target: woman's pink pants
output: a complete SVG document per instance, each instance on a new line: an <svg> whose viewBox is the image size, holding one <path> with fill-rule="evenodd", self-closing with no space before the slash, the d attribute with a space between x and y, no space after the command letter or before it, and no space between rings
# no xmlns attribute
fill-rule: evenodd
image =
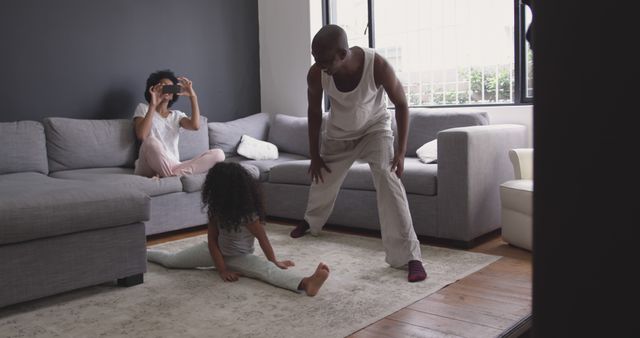
<svg viewBox="0 0 640 338"><path fill-rule="evenodd" d="M158 176L162 177L177 176L192 174L205 173L217 163L224 161L225 157L224 152L219 149L210 149L195 157L193 159L182 162L178 162L170 158L166 153L162 144L157 138L151 136L145 139L140 147L138 163L136 167L135 174L149 177Z"/></svg>

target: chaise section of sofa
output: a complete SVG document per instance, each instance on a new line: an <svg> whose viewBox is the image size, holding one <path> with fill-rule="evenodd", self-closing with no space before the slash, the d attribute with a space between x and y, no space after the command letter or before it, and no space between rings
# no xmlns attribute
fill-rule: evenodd
<svg viewBox="0 0 640 338"><path fill-rule="evenodd" d="M0 162L0 277L0 307L109 281L116 280L125 285L131 285L142 282L142 274L146 271L144 225L149 216L149 199L144 193L108 185L58 179L47 176L49 170L47 160L44 129L40 122L23 121L0 124L0 158L8 160Z"/></svg>
<svg viewBox="0 0 640 338"><path fill-rule="evenodd" d="M150 219L144 222L147 235L155 234L200 225L206 223L206 213L201 209L200 188L202 178L187 176L180 177L148 178L134 174L134 163L137 158L138 143L135 137L132 119L93 120L59 118L46 118L43 122L45 127L49 166L51 170L50 177L94 183L102 183L143 192L151 198ZM181 160L188 160L209 149L209 141L206 117L201 116L201 128L197 131L181 130L179 145Z"/></svg>

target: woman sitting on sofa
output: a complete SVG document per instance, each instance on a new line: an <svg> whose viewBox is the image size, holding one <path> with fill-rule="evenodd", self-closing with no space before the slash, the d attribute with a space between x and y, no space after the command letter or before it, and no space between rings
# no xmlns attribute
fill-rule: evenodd
<svg viewBox="0 0 640 338"><path fill-rule="evenodd" d="M139 153L139 157L135 164L135 174L150 177L158 176L162 177L201 173L205 173L218 162L225 160L224 152L219 149L211 149L188 161L180 162L178 143L180 127L191 130L199 130L200 115L197 97L190 80L184 77L176 77L171 70L163 70L152 73L147 80L145 92L145 98L149 104L140 103L135 110L134 117L135 132L137 137L142 143ZM168 109L178 100L179 96L189 97L191 104L192 114L190 118L181 111Z"/></svg>

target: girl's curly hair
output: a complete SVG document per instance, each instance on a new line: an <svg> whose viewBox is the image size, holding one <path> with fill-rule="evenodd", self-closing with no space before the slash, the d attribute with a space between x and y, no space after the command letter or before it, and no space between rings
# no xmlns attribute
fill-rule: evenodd
<svg viewBox="0 0 640 338"><path fill-rule="evenodd" d="M265 220L265 214L262 193L257 181L240 165L236 163L219 162L209 170L202 188L202 196L203 209L207 209L208 220L216 222L220 229L239 231L239 226L252 221L257 216L262 224Z"/></svg>

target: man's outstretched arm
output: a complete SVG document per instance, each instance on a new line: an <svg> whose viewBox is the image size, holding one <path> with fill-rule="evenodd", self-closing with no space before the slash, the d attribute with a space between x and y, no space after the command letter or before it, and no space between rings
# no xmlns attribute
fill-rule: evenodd
<svg viewBox="0 0 640 338"><path fill-rule="evenodd" d="M320 155L320 130L322 122L322 97L321 68L314 64L309 70L307 78L308 88L307 92L308 100L308 119L309 141L311 163L309 168L309 172L313 182L323 181L321 169L324 169L329 172L332 172L326 165Z"/></svg>
<svg viewBox="0 0 640 338"><path fill-rule="evenodd" d="M409 117L408 106L402 85L396 76L392 66L381 56L376 53L374 61L374 77L377 86L383 86L390 100L395 105L395 116L397 125L398 147L395 152L392 164L391 170L396 172L397 176L401 178L404 167L404 158L407 147L408 131Z"/></svg>

